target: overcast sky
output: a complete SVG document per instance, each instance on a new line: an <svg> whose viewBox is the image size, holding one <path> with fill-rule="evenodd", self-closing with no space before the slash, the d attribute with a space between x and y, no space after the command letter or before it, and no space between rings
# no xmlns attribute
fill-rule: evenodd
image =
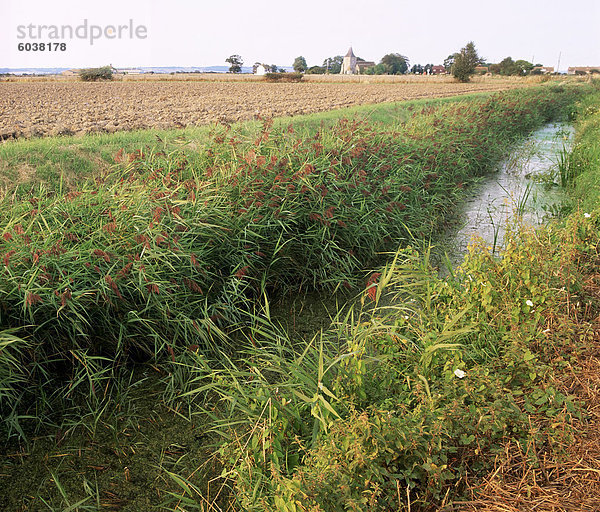
<svg viewBox="0 0 600 512"><path fill-rule="evenodd" d="M503 0L491 2L484 0L369 0L305 0L298 2L267 0L225 0L206 2L199 0L105 0L88 2L84 0L0 0L0 67L92 67L110 63L117 67L152 66L197 66L226 65L224 59L234 53L240 54L248 66L256 61L283 66L292 64L295 57L303 54L309 65L320 65L325 58L345 53L351 44L357 56L378 62L385 53L397 52L407 56L412 64L440 63L472 39L483 58L495 63L507 56L556 66L561 53L560 67L600 65L600 0ZM102 36L90 44L88 26L88 39L52 38L48 28L42 28L42 40L19 31L17 27L34 25L34 36L39 26L81 25L86 18L87 23L108 31L109 38ZM66 51L18 52L18 43L49 42L67 42ZM139 34L146 37L129 37L129 30L122 29L121 39L109 27L130 24L130 19L134 28L141 27Z"/></svg>

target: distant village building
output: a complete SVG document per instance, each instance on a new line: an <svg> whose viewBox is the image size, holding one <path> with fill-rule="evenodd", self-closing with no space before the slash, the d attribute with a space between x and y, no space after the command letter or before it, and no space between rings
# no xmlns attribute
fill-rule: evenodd
<svg viewBox="0 0 600 512"><path fill-rule="evenodd" d="M261 64L259 64L255 69L254 74L259 75L265 75L267 71L265 65Z"/></svg>
<svg viewBox="0 0 600 512"><path fill-rule="evenodd" d="M348 51L343 60L341 68L340 74L358 74L363 73L368 68L375 66L375 62L369 61L359 60L354 54L351 46Z"/></svg>
<svg viewBox="0 0 600 512"><path fill-rule="evenodd" d="M79 71L79 69L68 69L70 70L65 70L61 72L61 75L66 76L74 76L78 75Z"/></svg>
<svg viewBox="0 0 600 512"><path fill-rule="evenodd" d="M431 74L437 75L440 74L446 74L447 72L445 67L441 65L436 65L431 68Z"/></svg>
<svg viewBox="0 0 600 512"><path fill-rule="evenodd" d="M600 67L569 67L567 73L567 74L572 75L581 74L585 74L600 73Z"/></svg>
<svg viewBox="0 0 600 512"><path fill-rule="evenodd" d="M371 61L357 61L356 67L359 74L363 74L366 69L376 66L375 62Z"/></svg>

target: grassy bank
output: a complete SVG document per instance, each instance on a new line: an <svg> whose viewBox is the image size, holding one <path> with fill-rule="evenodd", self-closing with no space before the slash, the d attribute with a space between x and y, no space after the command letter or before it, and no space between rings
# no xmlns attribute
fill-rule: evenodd
<svg viewBox="0 0 600 512"><path fill-rule="evenodd" d="M20 461L40 459L37 491L16 487L2 506L47 508L144 510L157 505L167 510L320 510L380 510L434 506L466 493L465 477L483 472L507 440L556 447L570 438L569 422L576 409L569 395L552 383L553 354L566 348L575 336L585 337L589 326L572 321L568 307L583 281L579 243L594 234L589 216L572 216L571 230L550 230L542 237L515 236L501 261L474 250L453 281L438 280L418 252L401 248L392 263L375 273L363 271L379 261L379 253L429 236L441 224L469 181L490 170L516 139L544 121L569 112L581 91L564 88L513 92L471 102L452 102L412 112L403 124L386 129L361 122L343 122L307 137L265 124L252 137L221 127L211 133L211 142L191 162L186 153L165 149L119 154L120 168L57 197L42 189L4 208L0 286L4 327L0 404L6 433L31 440L30 451L12 445L0 474L19 475ZM346 284L360 289L365 311L341 311L331 331L308 341L292 338L269 320L268 297L308 287L330 290ZM34 426L52 426L53 438L35 439ZM532 421L549 428L531 430Z"/></svg>
<svg viewBox="0 0 600 512"><path fill-rule="evenodd" d="M199 126L176 130L145 130L81 136L63 136L16 140L0 144L0 191L12 194L16 185L24 192L41 183L50 189L67 191L91 175L109 171L115 166L115 155L121 150L127 154L152 148L177 147L192 161L200 150L209 144L214 126ZM403 122L410 118L415 110L461 101L484 101L491 93L482 93L459 97L421 100L352 107L315 114L275 119L274 129L284 129L291 124L298 133L314 135L317 130L330 128L342 118L359 118L371 123L389 125ZM250 137L255 136L260 132L262 124L259 120L233 124L232 130Z"/></svg>

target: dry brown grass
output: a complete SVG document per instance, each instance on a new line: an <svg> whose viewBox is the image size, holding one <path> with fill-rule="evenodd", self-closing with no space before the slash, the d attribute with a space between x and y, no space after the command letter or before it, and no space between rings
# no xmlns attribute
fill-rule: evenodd
<svg viewBox="0 0 600 512"><path fill-rule="evenodd" d="M559 458L546 455L543 451L544 447L523 447L508 443L505 447L505 453L497 460L494 471L479 485L473 486L471 490L476 498L467 503L457 503L441 510L447 511L454 510L488 512L523 512L527 511L548 512L596 512L600 510L600 434L599 430L600 376L600 361L597 354L591 355L581 362L583 366L572 376L580 389L574 394L585 403L585 420L574 420L575 435L572 443L565 447L565 456ZM528 462L530 450L537 450L541 456L539 466L535 468Z"/></svg>

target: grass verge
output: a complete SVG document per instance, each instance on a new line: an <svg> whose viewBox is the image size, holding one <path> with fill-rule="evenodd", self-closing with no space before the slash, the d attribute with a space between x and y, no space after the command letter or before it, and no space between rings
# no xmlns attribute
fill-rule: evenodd
<svg viewBox="0 0 600 512"><path fill-rule="evenodd" d="M214 126L199 126L176 130L144 130L81 136L62 136L10 141L0 144L0 191L13 194L16 184L24 193L42 182L48 189L67 191L78 186L81 180L114 168L116 154L121 150L127 154L159 147L163 148L165 143L171 147L176 146L190 158L194 158L199 149L209 143ZM374 124L390 125L408 120L416 110L458 101L485 101L489 92L458 97L411 101L396 103L358 106L314 114L275 119L275 129L284 129L291 124L299 134L313 135L321 128L328 129L342 118L359 118ZM232 124L234 132L251 137L256 136L261 130L262 122L258 120Z"/></svg>

